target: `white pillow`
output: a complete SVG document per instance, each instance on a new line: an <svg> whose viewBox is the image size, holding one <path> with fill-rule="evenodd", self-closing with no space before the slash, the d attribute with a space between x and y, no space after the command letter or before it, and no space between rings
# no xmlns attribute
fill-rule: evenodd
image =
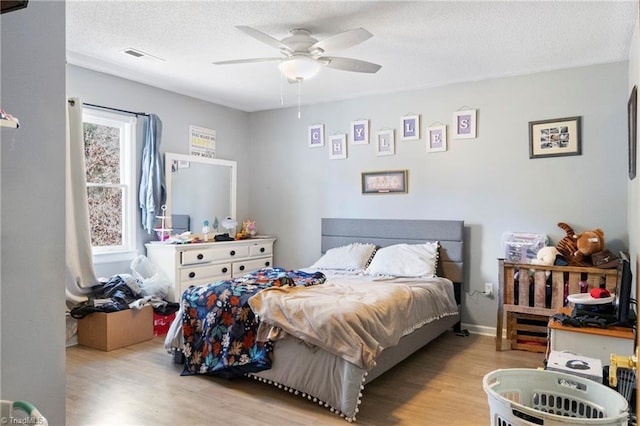
<svg viewBox="0 0 640 426"><path fill-rule="evenodd" d="M438 257L439 242L428 242L424 244L399 244L378 249L369 266L366 270L366 273L372 275L387 275L399 277L432 277L436 276L436 272Z"/></svg>
<svg viewBox="0 0 640 426"><path fill-rule="evenodd" d="M354 270L360 270L365 269L372 255L376 251L376 246L372 244L354 243L348 245L330 249L317 261L310 268L317 269Z"/></svg>

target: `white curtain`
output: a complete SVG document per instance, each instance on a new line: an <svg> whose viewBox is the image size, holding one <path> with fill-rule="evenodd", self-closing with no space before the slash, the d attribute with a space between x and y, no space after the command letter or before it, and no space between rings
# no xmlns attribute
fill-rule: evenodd
<svg viewBox="0 0 640 426"><path fill-rule="evenodd" d="M75 305L86 300L90 292L89 287L98 284L93 264L86 184L86 178L84 148L82 112L82 101L77 98L70 98L68 102L67 122L66 167L66 248L65 256L66 262L66 296L68 305Z"/></svg>

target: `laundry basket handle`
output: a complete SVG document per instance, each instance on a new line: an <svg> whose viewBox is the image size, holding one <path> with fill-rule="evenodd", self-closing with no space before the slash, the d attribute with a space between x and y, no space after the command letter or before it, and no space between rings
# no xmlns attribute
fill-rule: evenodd
<svg viewBox="0 0 640 426"><path fill-rule="evenodd" d="M42 426L48 426L48 422L37 409L34 405L28 402L24 401L13 401L13 407L21 410L28 414L31 419L38 423L32 423Z"/></svg>
<svg viewBox="0 0 640 426"><path fill-rule="evenodd" d="M513 415L530 423L531 424L540 425L544 425L544 418L537 417L533 411L532 414L531 414L524 412L519 409L515 408L512 404L511 409L513 411L511 411Z"/></svg>

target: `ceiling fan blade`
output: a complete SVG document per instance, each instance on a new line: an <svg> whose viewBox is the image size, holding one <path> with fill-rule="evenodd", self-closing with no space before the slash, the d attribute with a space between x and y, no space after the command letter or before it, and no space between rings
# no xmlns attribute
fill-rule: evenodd
<svg viewBox="0 0 640 426"><path fill-rule="evenodd" d="M248 26L236 26L236 28L240 30L246 34L268 45L281 50L292 53L292 50L286 45L279 40L276 39L267 34Z"/></svg>
<svg viewBox="0 0 640 426"><path fill-rule="evenodd" d="M333 57L322 56L319 59L326 67L346 71L366 73L376 73L381 67L381 65L351 58Z"/></svg>
<svg viewBox="0 0 640 426"><path fill-rule="evenodd" d="M326 39L319 41L310 47L310 51L314 48L319 48L326 52L329 51L344 49L354 46L365 41L373 36L370 32L363 28L358 28L337 34Z"/></svg>
<svg viewBox="0 0 640 426"><path fill-rule="evenodd" d="M233 60L221 61L213 62L214 65L220 65L237 64L250 63L263 62L280 61L283 59L281 58L254 58L252 59L243 59Z"/></svg>

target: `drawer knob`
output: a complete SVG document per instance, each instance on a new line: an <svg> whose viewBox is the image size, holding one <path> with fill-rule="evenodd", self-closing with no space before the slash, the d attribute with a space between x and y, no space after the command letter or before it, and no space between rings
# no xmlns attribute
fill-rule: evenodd
<svg viewBox="0 0 640 426"><path fill-rule="evenodd" d="M270 262L268 261L266 261L265 264L266 267L270 266Z"/></svg>
<svg viewBox="0 0 640 426"><path fill-rule="evenodd" d="M236 254L235 250L231 250L233 251L230 251L230 256L234 256Z"/></svg>
<svg viewBox="0 0 640 426"><path fill-rule="evenodd" d="M265 248L263 247L261 247L260 250L261 253L264 253L265 252Z"/></svg>
<svg viewBox="0 0 640 426"><path fill-rule="evenodd" d="M228 268L224 267L222 270L223 273L227 273L228 272Z"/></svg>
<svg viewBox="0 0 640 426"><path fill-rule="evenodd" d="M194 278L196 275L196 273L194 272L190 272L189 274L189 278Z"/></svg>
<svg viewBox="0 0 640 426"><path fill-rule="evenodd" d="M200 260L202 260L204 257L205 256L201 253L197 255L197 259Z"/></svg>
<svg viewBox="0 0 640 426"><path fill-rule="evenodd" d="M242 265L238 268L242 271L244 271L245 267L246 266Z"/></svg>

